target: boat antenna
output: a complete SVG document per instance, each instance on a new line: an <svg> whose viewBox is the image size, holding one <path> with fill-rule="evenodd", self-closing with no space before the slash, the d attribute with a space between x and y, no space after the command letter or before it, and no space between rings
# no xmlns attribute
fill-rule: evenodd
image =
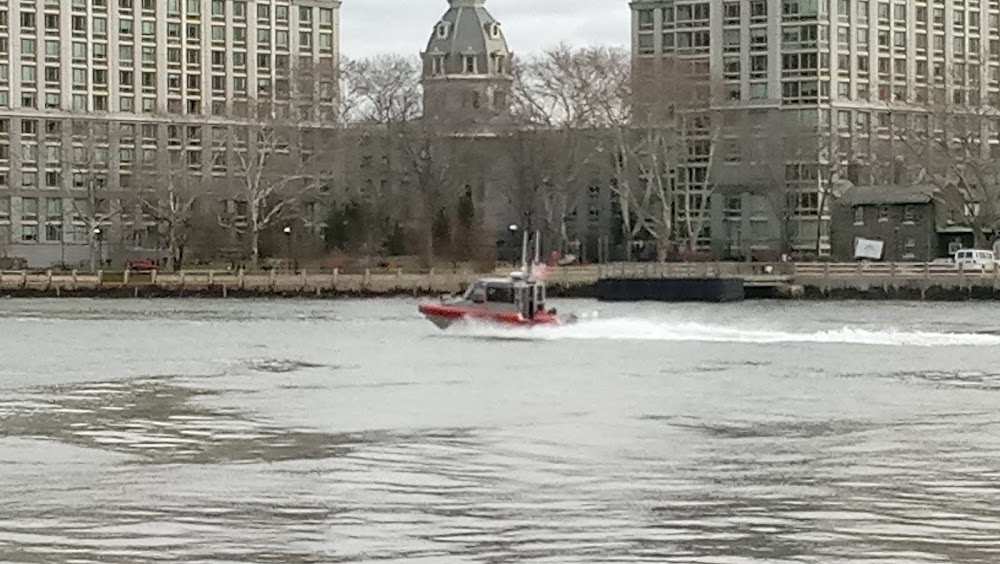
<svg viewBox="0 0 1000 564"><path fill-rule="evenodd" d="M537 230L534 232L535 240L534 263L539 264L541 263L540 250L540 231Z"/></svg>
<svg viewBox="0 0 1000 564"><path fill-rule="evenodd" d="M529 277L528 252L528 240L529 234L527 230L523 231L522 244L522 271L525 277Z"/></svg>

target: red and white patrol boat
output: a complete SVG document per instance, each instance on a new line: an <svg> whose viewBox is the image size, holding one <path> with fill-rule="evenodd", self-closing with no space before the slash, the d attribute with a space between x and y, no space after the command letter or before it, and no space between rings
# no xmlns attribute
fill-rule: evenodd
<svg viewBox="0 0 1000 564"><path fill-rule="evenodd" d="M537 232L535 238L535 259L529 264L527 257L528 236L525 232L522 248L522 269L504 277L483 277L474 282L460 298L442 298L439 302L426 301L419 304L418 311L443 330L458 322L465 320L483 321L508 326L560 325L566 322L559 318L555 309L546 309L545 265L538 261L539 241Z"/></svg>

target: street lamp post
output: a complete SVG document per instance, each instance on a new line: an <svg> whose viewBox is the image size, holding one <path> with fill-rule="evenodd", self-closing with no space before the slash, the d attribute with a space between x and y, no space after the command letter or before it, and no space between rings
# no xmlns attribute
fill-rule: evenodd
<svg viewBox="0 0 1000 564"><path fill-rule="evenodd" d="M65 233L65 228L64 224L60 224L59 228L60 230L60 266L62 271L66 270L65 243L66 234Z"/></svg>
<svg viewBox="0 0 1000 564"><path fill-rule="evenodd" d="M98 264L103 263L103 243L102 230L98 227L93 229L95 239L98 243L98 249L97 260Z"/></svg>
<svg viewBox="0 0 1000 564"><path fill-rule="evenodd" d="M517 234L519 230L519 226L516 224L511 224L508 228L511 235L511 243L513 250L520 246L518 241ZM516 250L511 251L511 259L512 263L516 268L518 259Z"/></svg>
<svg viewBox="0 0 1000 564"><path fill-rule="evenodd" d="M290 226L286 226L283 230L286 238L287 250L287 254L289 269L293 269L292 251L291 238L291 233L292 231Z"/></svg>
<svg viewBox="0 0 1000 564"><path fill-rule="evenodd" d="M103 266L103 244L102 231L100 227L96 227L93 229L93 233L98 244L97 264L100 266Z"/></svg>

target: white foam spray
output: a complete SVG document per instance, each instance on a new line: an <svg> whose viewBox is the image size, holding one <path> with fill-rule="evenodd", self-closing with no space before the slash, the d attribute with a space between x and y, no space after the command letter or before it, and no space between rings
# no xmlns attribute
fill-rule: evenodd
<svg viewBox="0 0 1000 564"><path fill-rule="evenodd" d="M657 320L634 318L584 320L565 326L506 327L480 322L459 323L448 330L447 335L457 337L511 340L609 340L736 343L807 343L885 346L942 347L953 346L1000 346L1000 335L990 334L911 331L888 328L871 328L843 327L829 330L796 332L786 330L753 328L700 322Z"/></svg>

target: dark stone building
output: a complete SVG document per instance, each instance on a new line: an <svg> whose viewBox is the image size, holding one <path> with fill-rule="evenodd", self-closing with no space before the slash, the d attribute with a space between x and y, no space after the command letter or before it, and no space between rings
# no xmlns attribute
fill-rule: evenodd
<svg viewBox="0 0 1000 564"><path fill-rule="evenodd" d="M342 189L334 198L339 202L361 199L377 216L405 230L406 254L425 255L432 239L448 239L453 247L474 243L477 256L492 254L503 261L519 258L521 229L541 230L544 250L568 252L589 261L612 254L622 245L620 213L616 213L610 180L611 154L599 151L592 131L539 127L519 128L512 118L513 55L505 40L500 23L487 11L484 0L448 0L448 8L433 26L425 49L421 53L421 82L423 89L423 116L414 120L356 125L345 132ZM472 200L476 229L456 229L460 207ZM384 233L377 233L365 250L385 253ZM445 223L450 223L451 233L443 238L426 232L436 222L443 232ZM447 241L439 240L433 251L438 255Z"/></svg>
<svg viewBox="0 0 1000 564"><path fill-rule="evenodd" d="M832 248L834 258L841 260L854 260L855 240L860 238L884 242L882 260L892 262L919 261L929 261L948 254L947 242L942 246L942 238L938 234L938 215L934 197L935 187L926 185L903 186L890 185L886 186L858 186L850 188L834 204L832 218Z"/></svg>

